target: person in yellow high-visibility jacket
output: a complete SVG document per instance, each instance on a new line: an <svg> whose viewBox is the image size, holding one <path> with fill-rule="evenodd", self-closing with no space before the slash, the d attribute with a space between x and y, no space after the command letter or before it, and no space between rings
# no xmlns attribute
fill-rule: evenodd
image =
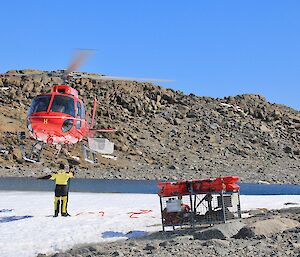
<svg viewBox="0 0 300 257"><path fill-rule="evenodd" d="M61 216L70 216L67 211L69 184L68 186L69 179L74 177L74 169L73 171L72 167L68 173L65 169L65 165L62 163L59 164L59 171L56 173L39 178L42 179L46 179L55 180L56 185L55 189L54 206L54 217L58 217L59 211L61 211Z"/></svg>

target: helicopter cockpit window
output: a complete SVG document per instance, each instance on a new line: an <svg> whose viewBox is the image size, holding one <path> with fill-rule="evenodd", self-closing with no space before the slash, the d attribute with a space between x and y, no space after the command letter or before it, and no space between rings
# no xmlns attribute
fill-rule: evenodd
<svg viewBox="0 0 300 257"><path fill-rule="evenodd" d="M29 114L37 112L46 112L50 101L51 96L47 95L49 96L39 96L35 98L34 98L29 111Z"/></svg>
<svg viewBox="0 0 300 257"><path fill-rule="evenodd" d="M55 95L50 110L50 111L55 112L59 112L71 115L71 116L75 117L74 99L70 97L67 96Z"/></svg>

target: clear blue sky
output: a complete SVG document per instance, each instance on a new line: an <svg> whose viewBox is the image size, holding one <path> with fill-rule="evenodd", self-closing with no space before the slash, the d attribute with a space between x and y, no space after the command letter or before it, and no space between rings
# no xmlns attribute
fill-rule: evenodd
<svg viewBox="0 0 300 257"><path fill-rule="evenodd" d="M90 0L82 1L33 1L1 1L1 13L0 20L1 28L0 73L12 69L33 68L47 70L62 69L67 66L74 49L81 48L95 49L96 53L79 70L117 76L146 77L173 79L174 83L161 85L201 96L221 97L246 93L257 93L266 96L269 101L288 105L300 110L299 96L300 90L300 1L294 0L247 0L243 1L217 0L195 1L157 0L145 1L141 0L111 1Z"/></svg>

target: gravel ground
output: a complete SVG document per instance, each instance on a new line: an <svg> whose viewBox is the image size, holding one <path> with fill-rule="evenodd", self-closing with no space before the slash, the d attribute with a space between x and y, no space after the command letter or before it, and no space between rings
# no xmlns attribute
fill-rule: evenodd
<svg viewBox="0 0 300 257"><path fill-rule="evenodd" d="M277 211L260 212L249 218L245 218L240 221L226 224L227 226L218 225L214 227L206 229L205 237L203 239L203 228L189 229L182 229L174 231L162 232L156 232L145 237L132 239L110 243L78 246L64 253L59 253L49 256L54 257L80 257L121 256L187 256L289 256L300 256L300 208L290 208ZM45 257L46 255L41 254L37 257Z"/></svg>

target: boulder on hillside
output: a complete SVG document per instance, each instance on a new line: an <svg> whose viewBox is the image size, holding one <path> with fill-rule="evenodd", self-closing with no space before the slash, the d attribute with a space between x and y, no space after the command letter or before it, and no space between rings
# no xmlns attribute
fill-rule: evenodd
<svg viewBox="0 0 300 257"><path fill-rule="evenodd" d="M250 238L254 237L259 236L267 237L277 233L280 233L288 229L294 228L299 226L300 224L298 221L292 219L282 218L272 218L274 219L269 219L255 222L251 224L247 225L240 229L240 231L233 237L238 238Z"/></svg>
<svg viewBox="0 0 300 257"><path fill-rule="evenodd" d="M225 239L230 238L236 235L245 225L242 221L236 220L237 221L233 221L223 224L214 225L213 227L206 229L203 230L194 234L194 239L201 240L220 239L224 240Z"/></svg>

